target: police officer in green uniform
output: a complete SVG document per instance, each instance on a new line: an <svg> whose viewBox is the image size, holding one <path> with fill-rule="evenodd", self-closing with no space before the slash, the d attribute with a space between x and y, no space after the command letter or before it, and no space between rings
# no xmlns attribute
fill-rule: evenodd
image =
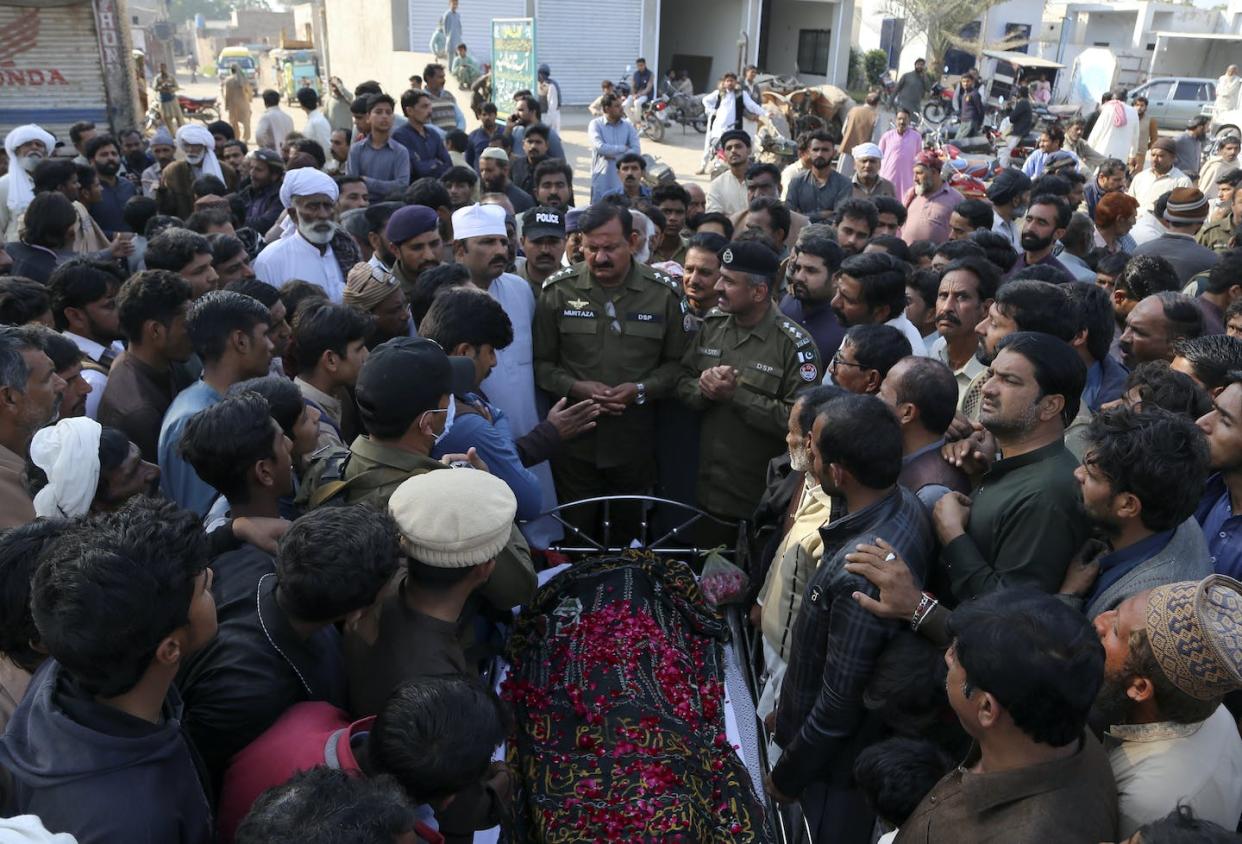
<svg viewBox="0 0 1242 844"><path fill-rule="evenodd" d="M679 376L681 358L686 346L686 312L677 282L632 259L638 241L628 209L598 203L585 210L578 223L583 236L584 262L552 275L543 284L534 319L533 338L536 384L554 397L567 396L572 400L594 399L603 408L596 429L566 443L552 465L560 501L568 502L596 496L646 493L654 483L656 427L653 401L671 395ZM578 508L565 516L585 530L594 530L598 508ZM610 541L634 529L636 512L628 512Z"/></svg>
<svg viewBox="0 0 1242 844"><path fill-rule="evenodd" d="M684 355L676 395L690 407L703 410L697 494L699 506L718 518L733 520L749 518L764 491L768 462L786 450L785 438L789 413L800 391L817 385L823 377L822 359L809 333L781 313L772 300L772 284L780 263L776 253L758 241L733 241L721 251L721 276L716 285L720 298Z"/></svg>

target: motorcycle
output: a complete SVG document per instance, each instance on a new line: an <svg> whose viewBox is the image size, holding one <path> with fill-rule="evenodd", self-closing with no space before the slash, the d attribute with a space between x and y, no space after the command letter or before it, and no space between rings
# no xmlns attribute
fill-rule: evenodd
<svg viewBox="0 0 1242 844"><path fill-rule="evenodd" d="M664 96L659 96L644 103L641 110L640 121L636 128L640 136L647 138L657 143L663 140L666 130L668 99Z"/></svg>
<svg viewBox="0 0 1242 844"><path fill-rule="evenodd" d="M196 98L178 94L177 98L183 115L188 119L200 120L205 124L213 122L219 119L218 100L212 97ZM158 93L150 98L152 104L146 115L144 123L144 131L151 132L164 124L163 118L158 99Z"/></svg>
<svg viewBox="0 0 1242 844"><path fill-rule="evenodd" d="M665 114L666 123L676 123L683 126L683 130L688 126L701 134L706 133L707 127L707 120L706 111L701 98L694 95L676 91L666 83L664 90L664 94L667 99L667 106Z"/></svg>
<svg viewBox="0 0 1242 844"><path fill-rule="evenodd" d="M953 111L953 101L954 91L951 86L944 86L937 82L933 84L929 101L925 103L922 109L923 116L931 123L942 123Z"/></svg>

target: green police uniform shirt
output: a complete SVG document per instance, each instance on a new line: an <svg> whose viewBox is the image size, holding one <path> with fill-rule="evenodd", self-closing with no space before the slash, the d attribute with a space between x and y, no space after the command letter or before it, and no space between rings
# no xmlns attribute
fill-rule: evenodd
<svg viewBox="0 0 1242 844"><path fill-rule="evenodd" d="M619 415L600 415L596 428L564 444L563 452L604 469L654 457L656 431L653 401L672 395L680 372L680 362L687 343L687 313L676 281L646 265L634 263L623 283L612 289L596 284L586 264L578 264L550 276L542 286L533 324L535 383L555 399L567 395L575 381L597 381L612 387L624 383L644 384L647 404L632 403Z"/></svg>
<svg viewBox="0 0 1242 844"><path fill-rule="evenodd" d="M771 304L763 319L751 328L740 327L732 316L713 308L682 358L682 373L675 394L690 407L703 411L697 496L701 506L712 514L736 519L748 518L765 490L767 463L787 449L785 439L789 413L799 393L820 383L824 374L820 354L810 335ZM710 402L700 392L699 377L704 370L724 364L737 369L737 386L731 400Z"/></svg>

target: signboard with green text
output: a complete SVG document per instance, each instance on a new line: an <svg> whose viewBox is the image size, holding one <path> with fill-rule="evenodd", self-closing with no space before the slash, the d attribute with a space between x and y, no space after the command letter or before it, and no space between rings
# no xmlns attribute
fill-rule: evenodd
<svg viewBox="0 0 1242 844"><path fill-rule="evenodd" d="M492 19L492 97L501 119L506 118L513 106L512 95L521 90L534 91L537 83L536 74L535 23L533 18L509 18L505 19Z"/></svg>

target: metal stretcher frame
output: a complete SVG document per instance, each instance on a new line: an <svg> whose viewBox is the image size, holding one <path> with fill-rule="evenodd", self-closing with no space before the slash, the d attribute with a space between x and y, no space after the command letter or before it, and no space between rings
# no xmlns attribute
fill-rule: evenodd
<svg viewBox="0 0 1242 844"><path fill-rule="evenodd" d="M700 555L716 549L677 543L680 538L693 535L692 527L701 522L736 528L738 537L734 548L719 549L719 553L747 571L745 563L750 551L749 523L744 520L736 522L721 519L686 503L660 497L643 495L619 495L596 497L565 503L546 511L538 517L551 517L565 528L566 538L546 549L570 556L619 553L634 546L661 556ZM741 664L742 673L751 696L750 711L754 712L761 688L762 646L760 636L744 619L745 606L731 605L723 609L734 650ZM801 812L777 804L766 792L763 796L768 808L767 821L775 840L781 844L797 844L811 841L810 830ZM612 535L612 505L623 502L641 502L643 506L637 546L616 540ZM601 535L596 538L564 518L564 512L588 505L598 505L602 508ZM757 750L761 770L766 774L771 770L766 751L772 736L756 713ZM651 516L657 508L679 514L673 521L675 525L658 536L652 536Z"/></svg>

